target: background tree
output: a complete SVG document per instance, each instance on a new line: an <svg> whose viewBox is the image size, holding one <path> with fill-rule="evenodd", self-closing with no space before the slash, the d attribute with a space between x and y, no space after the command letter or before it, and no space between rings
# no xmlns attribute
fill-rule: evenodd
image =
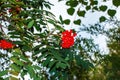
<svg viewBox="0 0 120 80"><path fill-rule="evenodd" d="M103 65L104 71L106 75L107 80L113 79L118 80L120 79L119 75L120 77L120 67L119 69L120 65L119 66L120 58L120 54L119 47L120 49L119 42L120 32L119 34L120 30L120 26L119 28L120 25L118 20L115 20L111 22L113 22L113 28L112 28L108 30L109 34L108 32L107 34L109 38L107 42L109 50L109 55L106 55L104 59L104 64Z"/></svg>

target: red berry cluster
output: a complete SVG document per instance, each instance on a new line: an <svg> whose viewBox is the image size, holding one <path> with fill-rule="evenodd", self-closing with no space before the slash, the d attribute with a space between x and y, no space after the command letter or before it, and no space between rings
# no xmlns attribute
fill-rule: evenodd
<svg viewBox="0 0 120 80"><path fill-rule="evenodd" d="M9 49L14 47L14 45L12 43L5 40L0 40L0 48L5 49Z"/></svg>
<svg viewBox="0 0 120 80"><path fill-rule="evenodd" d="M72 32L74 31L71 30L65 30L67 31L62 32L62 38L61 36L62 43L61 44L62 48L69 48L74 45L74 37L78 34Z"/></svg>

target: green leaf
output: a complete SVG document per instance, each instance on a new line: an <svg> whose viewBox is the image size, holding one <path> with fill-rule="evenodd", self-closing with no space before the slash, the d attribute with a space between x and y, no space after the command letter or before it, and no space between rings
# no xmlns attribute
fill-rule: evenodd
<svg viewBox="0 0 120 80"><path fill-rule="evenodd" d="M19 72L21 71L19 70L21 70L19 66L15 64L11 64L10 66L14 71Z"/></svg>
<svg viewBox="0 0 120 80"><path fill-rule="evenodd" d="M0 77L1 77L7 74L9 72L6 70L4 71L0 71Z"/></svg>
<svg viewBox="0 0 120 80"><path fill-rule="evenodd" d="M25 64L23 62L18 59L18 58L13 56L12 58L11 56L11 60L18 65L23 66Z"/></svg>
<svg viewBox="0 0 120 80"><path fill-rule="evenodd" d="M13 42L14 44L23 45L23 42L21 41L15 41Z"/></svg>
<svg viewBox="0 0 120 80"><path fill-rule="evenodd" d="M98 3L98 1L90 0L91 4L90 2L90 5L97 5Z"/></svg>
<svg viewBox="0 0 120 80"><path fill-rule="evenodd" d="M58 61L54 60L49 63L49 67L52 68L54 64L55 65L57 62Z"/></svg>
<svg viewBox="0 0 120 80"><path fill-rule="evenodd" d="M106 19L107 18L103 16L102 15L99 19L100 22L104 22Z"/></svg>
<svg viewBox="0 0 120 80"><path fill-rule="evenodd" d="M27 45L22 47L23 51L30 51L31 50L30 46Z"/></svg>
<svg viewBox="0 0 120 80"><path fill-rule="evenodd" d="M64 19L64 23L67 25L71 24L70 23L70 19L66 19L65 21Z"/></svg>
<svg viewBox="0 0 120 80"><path fill-rule="evenodd" d="M81 24L81 20L79 19L77 20L76 21L75 19L74 24L79 25Z"/></svg>
<svg viewBox="0 0 120 80"><path fill-rule="evenodd" d="M43 61L43 66L45 66L45 67L50 63L51 57L49 55L45 61Z"/></svg>
<svg viewBox="0 0 120 80"><path fill-rule="evenodd" d="M63 24L63 19L61 15L59 17L61 23Z"/></svg>
<svg viewBox="0 0 120 80"><path fill-rule="evenodd" d="M82 11L78 10L77 13L77 15L81 17L85 17L86 10L85 12L84 10Z"/></svg>
<svg viewBox="0 0 120 80"><path fill-rule="evenodd" d="M41 70L40 66L34 65L33 64L33 68L36 70Z"/></svg>
<svg viewBox="0 0 120 80"><path fill-rule="evenodd" d="M117 7L120 6L120 0L112 0L113 5Z"/></svg>
<svg viewBox="0 0 120 80"><path fill-rule="evenodd" d="M53 56L60 62L66 63L69 67L69 63L68 65L67 61L64 60L61 56L58 51L51 50Z"/></svg>
<svg viewBox="0 0 120 80"><path fill-rule="evenodd" d="M64 28L59 25L56 24L54 25L56 28L57 29L61 31L64 31Z"/></svg>
<svg viewBox="0 0 120 80"><path fill-rule="evenodd" d="M23 78L27 73L27 72L28 71L24 70L22 71L20 76Z"/></svg>
<svg viewBox="0 0 120 80"><path fill-rule="evenodd" d="M76 7L78 5L78 1L76 0L72 0L74 1L70 0L66 2L66 5L73 7Z"/></svg>
<svg viewBox="0 0 120 80"><path fill-rule="evenodd" d="M64 69L68 66L64 63L62 63L60 62L56 64L57 69L58 68L62 68Z"/></svg>
<svg viewBox="0 0 120 80"><path fill-rule="evenodd" d="M34 22L34 20L30 21L28 24L28 28L31 28L33 26Z"/></svg>
<svg viewBox="0 0 120 80"><path fill-rule="evenodd" d="M116 10L110 9L109 9L107 13L108 13L108 15L112 17L115 16L116 12Z"/></svg>
<svg viewBox="0 0 120 80"><path fill-rule="evenodd" d="M86 6L86 10L90 10L91 8L91 6Z"/></svg>
<svg viewBox="0 0 120 80"><path fill-rule="evenodd" d="M71 7L72 8L67 9L67 13L70 15L73 15L75 11L75 9Z"/></svg>
<svg viewBox="0 0 120 80"><path fill-rule="evenodd" d="M99 7L100 10L104 12L105 11L107 10L107 6L103 5Z"/></svg>
<svg viewBox="0 0 120 80"><path fill-rule="evenodd" d="M31 65L27 65L26 68L30 76L30 78L33 78L35 75L35 71L33 69L35 68Z"/></svg>

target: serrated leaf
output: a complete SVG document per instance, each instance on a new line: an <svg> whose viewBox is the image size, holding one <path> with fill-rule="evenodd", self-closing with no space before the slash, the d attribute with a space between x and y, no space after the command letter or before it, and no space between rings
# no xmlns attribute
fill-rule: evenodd
<svg viewBox="0 0 120 80"><path fill-rule="evenodd" d="M102 11L106 11L107 10L107 6L103 5L98 8Z"/></svg>
<svg viewBox="0 0 120 80"><path fill-rule="evenodd" d="M33 26L34 22L34 20L30 21L28 24L28 28L31 28Z"/></svg>
<svg viewBox="0 0 120 80"><path fill-rule="evenodd" d="M73 15L75 11L75 9L71 7L72 8L67 9L67 13L70 15Z"/></svg>
<svg viewBox="0 0 120 80"><path fill-rule="evenodd" d="M106 19L107 18L103 16L102 15L99 19L100 22L104 22Z"/></svg>
<svg viewBox="0 0 120 80"><path fill-rule="evenodd" d="M115 16L116 12L116 10L110 9L109 9L107 13L108 13L108 15L112 17Z"/></svg>
<svg viewBox="0 0 120 80"><path fill-rule="evenodd" d="M85 16L86 11L82 11L78 10L77 13L78 16L83 17Z"/></svg>
<svg viewBox="0 0 120 80"><path fill-rule="evenodd" d="M63 21L66 25L69 25L70 23L70 19L67 19Z"/></svg>
<svg viewBox="0 0 120 80"><path fill-rule="evenodd" d="M81 20L79 19L77 20L76 21L75 19L74 24L79 25L81 24Z"/></svg>

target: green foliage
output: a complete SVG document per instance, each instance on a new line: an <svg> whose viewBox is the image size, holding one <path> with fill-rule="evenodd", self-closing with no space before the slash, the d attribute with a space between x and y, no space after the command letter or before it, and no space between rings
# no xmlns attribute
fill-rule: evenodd
<svg viewBox="0 0 120 80"><path fill-rule="evenodd" d="M75 19L74 24L79 25L81 24L81 20L79 19L77 20L76 21Z"/></svg>
<svg viewBox="0 0 120 80"><path fill-rule="evenodd" d="M65 24L69 25L70 24L70 20L68 19L67 19L63 21Z"/></svg>
<svg viewBox="0 0 120 80"><path fill-rule="evenodd" d="M103 16L102 15L99 19L100 22L104 22L106 19L107 18Z"/></svg>
<svg viewBox="0 0 120 80"><path fill-rule="evenodd" d="M51 9L52 4L45 0L1 0L0 5L0 39L5 39L12 42L12 43L16 45L11 49L5 50L0 49L0 79L9 80L18 80L18 78L23 79L27 75L29 75L31 79L36 80L54 80L58 79L59 80L74 80L75 78L78 80L90 80L90 78L89 71L93 70L98 63L99 63L99 59L101 58L100 52L98 46L93 43L94 40L91 38L85 38L81 36L76 37L75 44L71 48L65 49L61 47L61 34L64 30L63 25L65 24L69 25L71 21L69 20L71 19L63 19L62 16L59 17L60 21L59 21L55 19L55 15L43 8ZM103 12L107 11L109 16L113 18L115 15L116 11L108 8L106 5L102 5L98 6L98 1L94 0L87 1L83 0L67 0L66 5L70 7L67 9L67 13L72 16L77 12L76 14L78 17L77 19L73 20L73 23L77 25L81 25L82 24L82 20L85 16L88 11L101 11ZM89 27L80 28L80 31L87 31L93 35L102 34L104 29L104 28L99 25L100 24L96 24ZM107 20L106 17L102 16L100 18L100 22L103 22ZM77 10L76 8L79 4L83 6L82 10L80 5ZM110 58L109 62L113 63L114 60L110 61L113 58ZM3 29L7 29L6 33ZM94 59L91 58L94 57Z"/></svg>
<svg viewBox="0 0 120 80"><path fill-rule="evenodd" d="M107 6L105 5L101 5L99 8L100 10L104 12L105 11L107 10Z"/></svg>
<svg viewBox="0 0 120 80"><path fill-rule="evenodd" d="M76 10L72 7L70 8L68 8L67 11L69 15L73 15L75 11Z"/></svg>
<svg viewBox="0 0 120 80"><path fill-rule="evenodd" d="M112 17L115 16L116 12L116 10L109 9L108 11L108 15Z"/></svg>
<svg viewBox="0 0 120 80"><path fill-rule="evenodd" d="M117 7L119 7L120 5L120 0L112 0L113 5Z"/></svg>
<svg viewBox="0 0 120 80"><path fill-rule="evenodd" d="M77 0L71 1L73 0L70 0L66 2L66 5L73 7L76 7L78 5L78 1Z"/></svg>
<svg viewBox="0 0 120 80"><path fill-rule="evenodd" d="M31 28L33 26L34 22L34 20L30 21L28 24L28 28Z"/></svg>
<svg viewBox="0 0 120 80"><path fill-rule="evenodd" d="M68 0L67 2L66 0L66 5L69 7L71 7L67 9L67 13L72 16L74 16L72 15L76 12L78 13L74 15L79 16L77 19L79 18L81 22L82 25L82 17L85 18L85 15L89 13L90 11L91 13L98 12L107 12L107 16L108 15L113 18L115 15L117 11L112 9L107 6L109 5L102 5L105 3L109 1L105 0L99 1L95 0ZM111 6L114 6L119 7L120 3L119 0L112 0L110 1L114 4ZM100 22L105 22L107 19L108 18L104 16L99 18ZM75 23L74 22L76 22L76 18L75 20L74 18L73 23L75 24L76 25L76 23ZM102 2L103 4L101 4ZM99 4L101 5L98 5Z"/></svg>
<svg viewBox="0 0 120 80"><path fill-rule="evenodd" d="M87 12L83 11L79 11L78 9L77 14L78 16L85 17L85 13Z"/></svg>

